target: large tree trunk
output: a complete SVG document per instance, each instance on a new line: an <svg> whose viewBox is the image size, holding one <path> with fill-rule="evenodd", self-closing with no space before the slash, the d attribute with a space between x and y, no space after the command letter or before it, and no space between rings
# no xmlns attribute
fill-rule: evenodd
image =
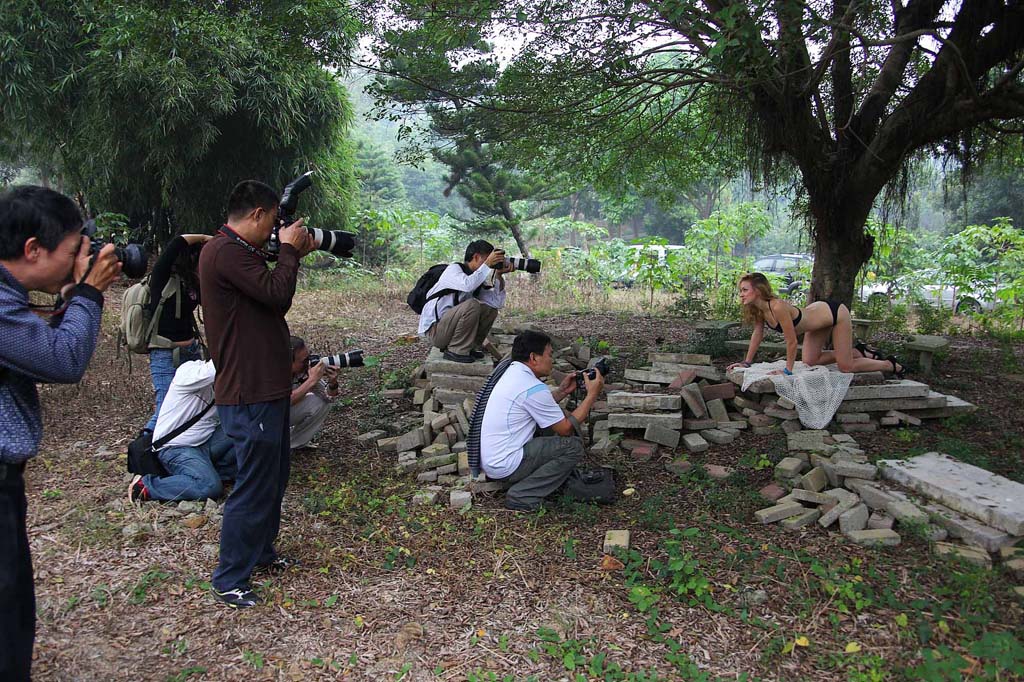
<svg viewBox="0 0 1024 682"><path fill-rule="evenodd" d="M852 308L856 279L861 268L871 257L873 250L873 238L864 232L864 226L872 205L872 198L864 197L857 201L850 200L849 195L844 197L841 192L836 192L827 199L811 199L814 224L815 256L808 302L831 299L840 301Z"/></svg>
<svg viewBox="0 0 1024 682"><path fill-rule="evenodd" d="M510 203L506 201L501 201L500 208L504 219L520 251L521 257L530 258L527 245L520 229L520 223L519 219L511 208Z"/></svg>

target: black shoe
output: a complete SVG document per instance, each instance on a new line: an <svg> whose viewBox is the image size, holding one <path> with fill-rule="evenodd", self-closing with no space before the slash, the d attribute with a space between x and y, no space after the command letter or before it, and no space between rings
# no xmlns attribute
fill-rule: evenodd
<svg viewBox="0 0 1024 682"><path fill-rule="evenodd" d="M150 496L148 490L142 480L142 475L135 475L130 483L128 491L128 499L131 504L138 504L142 502L150 500Z"/></svg>
<svg viewBox="0 0 1024 682"><path fill-rule="evenodd" d="M907 368L898 362L897 358L894 356L889 356L885 359L892 364L894 377L900 379L904 379L907 374ZM899 366L900 370L897 370L897 366Z"/></svg>
<svg viewBox="0 0 1024 682"><path fill-rule="evenodd" d="M479 359L483 359L486 355L485 351L479 350L471 350L470 355L472 358Z"/></svg>
<svg viewBox="0 0 1024 682"><path fill-rule="evenodd" d="M858 339L853 347L857 350L866 358L878 360L882 359L886 359L879 350L869 346L863 341Z"/></svg>
<svg viewBox="0 0 1024 682"><path fill-rule="evenodd" d="M445 351L443 355L444 359L451 361L468 364L474 362L474 357L471 355L463 355L454 353L449 351Z"/></svg>
<svg viewBox="0 0 1024 682"><path fill-rule="evenodd" d="M254 573L265 572L273 574L280 574L284 573L291 568L300 565L300 561L281 556L277 556L273 561L268 564L259 564L254 567Z"/></svg>
<svg viewBox="0 0 1024 682"><path fill-rule="evenodd" d="M513 511L530 512L538 511L541 507L541 505L531 506L506 500L505 504L505 508Z"/></svg>
<svg viewBox="0 0 1024 682"><path fill-rule="evenodd" d="M254 607L260 602L259 597L250 589L238 588L222 592L212 588L213 595L220 601L232 608L241 609Z"/></svg>

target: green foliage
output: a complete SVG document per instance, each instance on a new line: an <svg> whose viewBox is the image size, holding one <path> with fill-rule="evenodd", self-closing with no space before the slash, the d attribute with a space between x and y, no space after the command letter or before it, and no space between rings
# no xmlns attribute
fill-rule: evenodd
<svg viewBox="0 0 1024 682"><path fill-rule="evenodd" d="M82 192L92 212L115 211L129 216L132 226L159 242L179 229L210 230L223 220L223 202L233 183L253 176L279 188L300 171L317 168L317 184L299 208L322 227L343 227L352 185L351 162L344 132L352 116L344 92L325 68L342 63L351 49L354 24L342 7L325 1L305 5L297 12L293 6L173 1L157 5L113 0L91 3L40 3L28 0L11 0L4 15L13 18L0 29L0 81L5 82L5 104L0 113L1 143L68 192Z"/></svg>

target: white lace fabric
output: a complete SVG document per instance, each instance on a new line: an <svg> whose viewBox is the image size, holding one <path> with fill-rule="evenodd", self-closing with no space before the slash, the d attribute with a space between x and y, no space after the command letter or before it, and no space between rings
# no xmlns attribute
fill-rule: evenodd
<svg viewBox="0 0 1024 682"><path fill-rule="evenodd" d="M808 429L823 429L829 424L842 402L853 379L853 374L836 371L824 366L809 366L800 361L796 362L791 376L782 374L770 375L772 371L785 369L786 363L784 359L769 363L757 363L748 368L742 369L743 379L741 390L745 391L755 382L766 377L772 380L776 393L794 403L801 423Z"/></svg>

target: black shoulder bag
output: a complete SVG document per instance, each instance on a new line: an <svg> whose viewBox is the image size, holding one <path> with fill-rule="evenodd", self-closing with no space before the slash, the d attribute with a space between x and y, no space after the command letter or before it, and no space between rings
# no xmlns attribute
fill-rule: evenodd
<svg viewBox="0 0 1024 682"><path fill-rule="evenodd" d="M130 473L141 475L167 476L168 473L159 460L158 451L168 443L191 428L213 408L215 402L211 401L204 409L156 442L152 442L152 433L146 431L131 442L128 447L127 468Z"/></svg>

